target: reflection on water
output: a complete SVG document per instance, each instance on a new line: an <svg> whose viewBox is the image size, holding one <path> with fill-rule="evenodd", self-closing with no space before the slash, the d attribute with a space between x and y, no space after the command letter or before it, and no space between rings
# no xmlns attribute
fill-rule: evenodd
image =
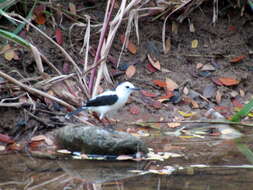
<svg viewBox="0 0 253 190"><path fill-rule="evenodd" d="M158 189L176 189L203 190L219 189L224 190L228 189L239 190L244 190L253 189L253 169L231 168L224 168L220 167L212 168L194 168L190 167L185 169L179 170L171 175L156 175L152 174L142 175L136 175L127 171L137 169L144 169L146 162L141 163L131 162L94 161L72 160L59 161L53 160L37 159L20 155L21 154L14 154L10 155L0 155L0 189L51 189L106 189L104 190L117 189L131 190L135 189L139 190Z"/></svg>

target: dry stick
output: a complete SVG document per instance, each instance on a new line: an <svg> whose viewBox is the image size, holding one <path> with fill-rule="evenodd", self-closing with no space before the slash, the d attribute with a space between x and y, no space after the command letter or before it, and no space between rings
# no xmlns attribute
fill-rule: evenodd
<svg viewBox="0 0 253 190"><path fill-rule="evenodd" d="M96 53L94 61L94 65L100 59L102 47L104 43L105 39L105 35L108 29L109 24L112 13L113 8L115 3L115 0L112 1L114 2L109 1L108 3L108 7L107 8L103 26L99 41L99 44ZM92 94L93 87L95 79L96 73L96 66L92 71L89 83L89 93Z"/></svg>
<svg viewBox="0 0 253 190"><path fill-rule="evenodd" d="M21 108L19 107L34 105L30 103L19 102L17 103L0 103L0 107L12 107Z"/></svg>
<svg viewBox="0 0 253 190"><path fill-rule="evenodd" d="M19 86L29 92L33 94L39 95L45 97L54 101L68 108L69 109L74 110L74 107L64 101L57 98L47 93L29 86L24 84L21 82L10 76L6 74L0 70L0 76L4 78L12 83L13 83Z"/></svg>
<svg viewBox="0 0 253 190"><path fill-rule="evenodd" d="M190 121L150 121L138 122L135 124L141 123L145 124L145 123L149 124L147 123L201 123L216 124L223 124L234 125L238 125L250 127L253 127L253 124L247 124L239 122L224 121L214 120L204 120L206 121L200 120L194 120Z"/></svg>

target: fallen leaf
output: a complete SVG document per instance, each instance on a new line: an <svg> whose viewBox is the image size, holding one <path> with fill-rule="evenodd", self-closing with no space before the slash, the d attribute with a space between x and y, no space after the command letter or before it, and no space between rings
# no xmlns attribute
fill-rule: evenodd
<svg viewBox="0 0 253 190"><path fill-rule="evenodd" d="M192 48L197 48L198 46L198 40L193 40L192 43L191 47L192 45Z"/></svg>
<svg viewBox="0 0 253 190"><path fill-rule="evenodd" d="M190 117L194 115L196 115L196 113L194 112L187 113L182 111L178 111L179 114L186 118Z"/></svg>
<svg viewBox="0 0 253 190"><path fill-rule="evenodd" d="M183 101L186 103L191 104L192 108L196 109L200 108L199 107L198 103L191 98L189 97L183 97Z"/></svg>
<svg viewBox="0 0 253 190"><path fill-rule="evenodd" d="M159 61L157 60L155 59L157 58L153 58L149 55L151 54L146 55L148 56L148 59L151 64L155 69L160 70L161 70L161 66Z"/></svg>
<svg viewBox="0 0 253 190"><path fill-rule="evenodd" d="M222 97L222 93L218 90L217 89L216 96L216 103L219 104L221 103Z"/></svg>
<svg viewBox="0 0 253 190"><path fill-rule="evenodd" d="M120 40L123 45L125 40L126 40L126 46L129 52L133 54L136 54L137 53L137 49L136 45L131 42L132 41L127 40L124 34L120 35Z"/></svg>
<svg viewBox="0 0 253 190"><path fill-rule="evenodd" d="M172 80L173 79L167 78L166 79L166 89L170 91L173 91L178 88L178 87L177 83Z"/></svg>
<svg viewBox="0 0 253 190"><path fill-rule="evenodd" d="M171 43L171 39L172 38L168 37L165 42L165 49L164 53L166 54L171 51L171 45L172 47Z"/></svg>
<svg viewBox="0 0 253 190"><path fill-rule="evenodd" d="M46 17L44 11L45 11L45 7L44 5L40 5L36 7L33 12L35 13L33 14L37 17L35 17L35 21L37 24L41 24L41 25L45 24L46 20Z"/></svg>
<svg viewBox="0 0 253 190"><path fill-rule="evenodd" d="M157 97L157 95L151 92L144 90L139 91L141 92L141 94L147 97Z"/></svg>
<svg viewBox="0 0 253 190"><path fill-rule="evenodd" d="M247 57L243 55L241 56L240 56L233 58L228 62L232 63L237 63L241 61L245 58Z"/></svg>
<svg viewBox="0 0 253 190"><path fill-rule="evenodd" d="M0 151L5 151L6 149L6 147L1 145L0 146Z"/></svg>
<svg viewBox="0 0 253 190"><path fill-rule="evenodd" d="M117 157L116 160L133 160L133 157L128 155L121 155Z"/></svg>
<svg viewBox="0 0 253 190"><path fill-rule="evenodd" d="M15 53L13 49L12 49L5 51L4 56L6 60L11 61L13 58L14 60L15 54Z"/></svg>
<svg viewBox="0 0 253 190"><path fill-rule="evenodd" d="M236 31L236 27L234 26L229 26L228 29L230 31Z"/></svg>
<svg viewBox="0 0 253 190"><path fill-rule="evenodd" d="M10 143L12 144L8 144L6 148L7 148L7 150L19 151L22 150L23 147L19 144L15 143Z"/></svg>
<svg viewBox="0 0 253 190"><path fill-rule="evenodd" d="M160 87L165 88L167 87L167 85L165 81L157 80L152 80L152 82L156 85Z"/></svg>
<svg viewBox="0 0 253 190"><path fill-rule="evenodd" d="M238 92L233 90L230 94L232 98L233 97L234 98L240 94Z"/></svg>
<svg viewBox="0 0 253 190"><path fill-rule="evenodd" d="M69 9L72 14L75 15L77 14L76 9L75 3L74 5L72 2L69 2Z"/></svg>
<svg viewBox="0 0 253 190"><path fill-rule="evenodd" d="M190 23L189 28L190 32L194 33L195 32L195 28L193 24L194 23Z"/></svg>
<svg viewBox="0 0 253 190"><path fill-rule="evenodd" d="M7 143L14 143L14 139L13 141L10 136L3 134L0 133L0 142Z"/></svg>
<svg viewBox="0 0 253 190"><path fill-rule="evenodd" d="M201 63L197 63L196 68L197 69L199 69L203 67L203 64Z"/></svg>
<svg viewBox="0 0 253 190"><path fill-rule="evenodd" d="M32 137L31 141L44 141L49 145L53 145L53 141L46 136L44 135L40 135Z"/></svg>
<svg viewBox="0 0 253 190"><path fill-rule="evenodd" d="M244 105L237 99L233 99L232 102L233 105L238 108L242 108Z"/></svg>
<svg viewBox="0 0 253 190"><path fill-rule="evenodd" d="M223 83L217 78L213 78L215 77L211 78L211 79L216 85L223 86Z"/></svg>
<svg viewBox="0 0 253 190"><path fill-rule="evenodd" d="M216 86L213 84L212 84L205 86L205 87L203 91L203 96L207 98L210 98L214 96L216 91Z"/></svg>
<svg viewBox="0 0 253 190"><path fill-rule="evenodd" d="M189 93L189 89L186 87L183 88L183 93L186 95L190 94Z"/></svg>
<svg viewBox="0 0 253 190"><path fill-rule="evenodd" d="M130 65L127 69L126 72L125 72L128 79L132 78L136 72L136 69L134 65Z"/></svg>
<svg viewBox="0 0 253 190"><path fill-rule="evenodd" d="M134 115L138 115L140 112L140 108L138 106L134 105L130 107L129 112Z"/></svg>
<svg viewBox="0 0 253 190"><path fill-rule="evenodd" d="M157 69L153 67L151 63L148 63L146 66L146 67L148 71L154 73L152 72L157 72L158 70Z"/></svg>
<svg viewBox="0 0 253 190"><path fill-rule="evenodd" d="M241 97L244 97L245 96L245 92L241 89L239 91Z"/></svg>
<svg viewBox="0 0 253 190"><path fill-rule="evenodd" d="M210 64L208 64L204 65L201 69L203 71L214 71L217 69L213 68L215 67Z"/></svg>
<svg viewBox="0 0 253 190"><path fill-rule="evenodd" d="M239 84L240 81L237 80L233 78L227 77L221 77L218 79L223 85L227 86L231 86Z"/></svg>
<svg viewBox="0 0 253 190"><path fill-rule="evenodd" d="M162 105L159 101L152 101L151 106L155 108L155 109L159 109L163 106Z"/></svg>
<svg viewBox="0 0 253 190"><path fill-rule="evenodd" d="M171 128L175 128L181 126L181 123L176 123L172 122L174 123L167 123L168 127Z"/></svg>
<svg viewBox="0 0 253 190"><path fill-rule="evenodd" d="M56 42L60 45L64 44L63 43L63 36L62 32L60 28L56 28L55 33L56 38Z"/></svg>

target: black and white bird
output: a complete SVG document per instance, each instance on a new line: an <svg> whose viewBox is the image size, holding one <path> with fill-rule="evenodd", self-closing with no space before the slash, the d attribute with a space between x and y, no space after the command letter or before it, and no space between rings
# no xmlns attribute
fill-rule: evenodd
<svg viewBox="0 0 253 190"><path fill-rule="evenodd" d="M117 86L115 90L108 90L102 93L87 101L85 105L79 108L72 112L69 113L64 117L68 119L74 115L80 112L85 110L92 111L96 112L100 114L99 119L102 120L106 113L110 112L115 111L124 106L127 101L130 94L134 91L140 90L140 88L136 88L132 83L128 82L124 82Z"/></svg>

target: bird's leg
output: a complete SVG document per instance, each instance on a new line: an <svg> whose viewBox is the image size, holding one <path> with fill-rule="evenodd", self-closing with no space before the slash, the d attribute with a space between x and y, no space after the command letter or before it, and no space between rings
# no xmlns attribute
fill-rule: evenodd
<svg viewBox="0 0 253 190"><path fill-rule="evenodd" d="M100 122L105 126L109 123L111 123L107 121L109 121L106 116L106 119L101 118L101 115L100 118L96 112L94 112L92 113L95 118L96 119Z"/></svg>

